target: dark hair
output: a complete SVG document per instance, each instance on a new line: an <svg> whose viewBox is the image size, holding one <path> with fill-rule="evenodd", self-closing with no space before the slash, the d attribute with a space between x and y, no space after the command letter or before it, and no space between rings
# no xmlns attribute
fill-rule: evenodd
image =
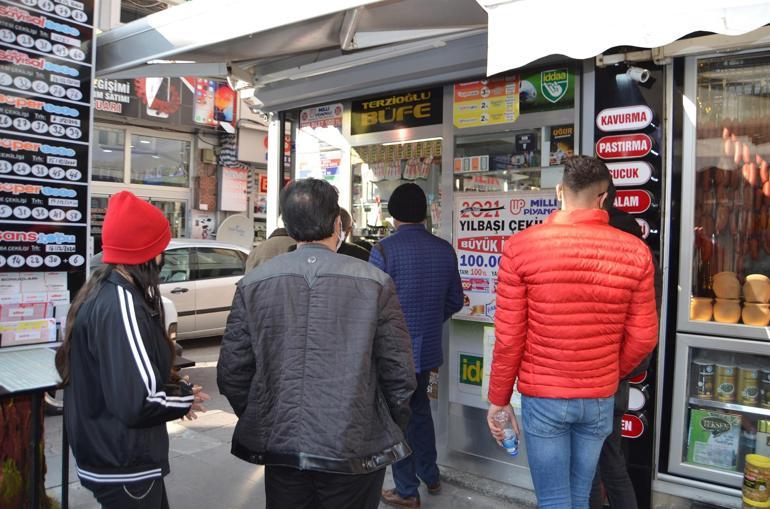
<svg viewBox="0 0 770 509"><path fill-rule="evenodd" d="M330 184L323 180L311 178L294 181L283 189L280 201L285 227L290 237L299 242L308 242L319 241L331 237L334 232L335 221L340 214L337 190Z"/></svg>
<svg viewBox="0 0 770 509"><path fill-rule="evenodd" d="M350 214L346 209L341 207L339 216L340 215L342 230L345 231L352 227L353 223L353 220Z"/></svg>
<svg viewBox="0 0 770 509"><path fill-rule="evenodd" d="M607 196L605 200L603 205L603 209L609 211L613 208L616 195L616 189L614 183L610 179L607 191Z"/></svg>
<svg viewBox="0 0 770 509"><path fill-rule="evenodd" d="M573 192L579 192L601 182L606 182L611 183L612 179L606 166L603 162L593 157L582 155L575 155L566 158L564 164L563 185Z"/></svg>
<svg viewBox="0 0 770 509"><path fill-rule="evenodd" d="M69 368L72 332L78 314L83 304L98 293L104 283L118 265L107 264L96 269L86 283L77 293L70 307L67 317L66 328L63 341L55 356L55 364L64 385L69 382ZM135 288L144 296L145 302L158 317L162 328L165 332L165 323L164 314L159 287L160 277L160 268L153 258L152 260L138 265L122 265L122 267L129 275ZM175 355L175 350L172 339L165 333L166 340L173 359ZM111 340L108 338L100 338L104 340Z"/></svg>

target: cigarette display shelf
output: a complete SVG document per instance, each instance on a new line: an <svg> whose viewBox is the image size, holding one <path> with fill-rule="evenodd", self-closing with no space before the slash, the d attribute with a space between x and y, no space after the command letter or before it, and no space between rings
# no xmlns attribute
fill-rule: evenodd
<svg viewBox="0 0 770 509"><path fill-rule="evenodd" d="M692 396L689 400L690 405L701 407L725 410L761 416L770 417L770 409L750 406L733 403L701 399Z"/></svg>

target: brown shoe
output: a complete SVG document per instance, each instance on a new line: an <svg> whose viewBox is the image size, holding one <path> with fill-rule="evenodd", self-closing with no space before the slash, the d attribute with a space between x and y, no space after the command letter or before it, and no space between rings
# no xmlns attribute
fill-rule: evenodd
<svg viewBox="0 0 770 509"><path fill-rule="evenodd" d="M432 495L438 495L441 491L441 484L439 480L435 485L427 485L427 489L429 494Z"/></svg>
<svg viewBox="0 0 770 509"><path fill-rule="evenodd" d="M381 497L382 502L393 507L420 508L420 501L419 496L405 498L400 496L395 489L390 489L388 490L382 490Z"/></svg>

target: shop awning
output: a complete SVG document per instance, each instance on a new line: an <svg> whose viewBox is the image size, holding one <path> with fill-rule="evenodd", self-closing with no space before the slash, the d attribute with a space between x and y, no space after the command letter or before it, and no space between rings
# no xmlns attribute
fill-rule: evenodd
<svg viewBox="0 0 770 509"><path fill-rule="evenodd" d="M194 0L100 34L97 38L97 76L109 77L206 75L212 77L227 74L254 81L259 86L287 79L297 80L441 46L441 42L424 44L415 42L466 33L486 26L486 13L472 0L282 0L276 6L253 0ZM365 50L381 52L359 56Z"/></svg>
<svg viewBox="0 0 770 509"><path fill-rule="evenodd" d="M570 0L476 0L488 13L488 47L487 74L492 75L526 65L545 56L558 54L577 59L591 58L611 48L622 46L649 48L662 47L682 37L698 32L709 32L726 35L740 35L770 23L770 2L753 0L593 0L589 2Z"/></svg>
<svg viewBox="0 0 770 509"><path fill-rule="evenodd" d="M282 0L279 8L252 0L197 0L179 5L116 28L99 35L97 39L97 75L108 75L149 64L160 60L199 64L251 58L264 54L272 56L307 50L315 50L339 43L340 12L382 0ZM304 21L304 31L286 29L281 32L281 40L264 41L264 48L257 44L242 44L244 40L279 29L294 26ZM215 45L219 58L210 58ZM244 52L244 45L252 50Z"/></svg>

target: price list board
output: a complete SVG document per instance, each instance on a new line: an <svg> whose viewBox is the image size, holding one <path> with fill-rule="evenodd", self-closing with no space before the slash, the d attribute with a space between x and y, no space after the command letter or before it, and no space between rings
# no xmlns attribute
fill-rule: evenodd
<svg viewBox="0 0 770 509"><path fill-rule="evenodd" d="M85 279L88 230L88 189L89 147L91 132L91 88L94 58L94 0L0 0L0 272L69 272L72 289Z"/></svg>

